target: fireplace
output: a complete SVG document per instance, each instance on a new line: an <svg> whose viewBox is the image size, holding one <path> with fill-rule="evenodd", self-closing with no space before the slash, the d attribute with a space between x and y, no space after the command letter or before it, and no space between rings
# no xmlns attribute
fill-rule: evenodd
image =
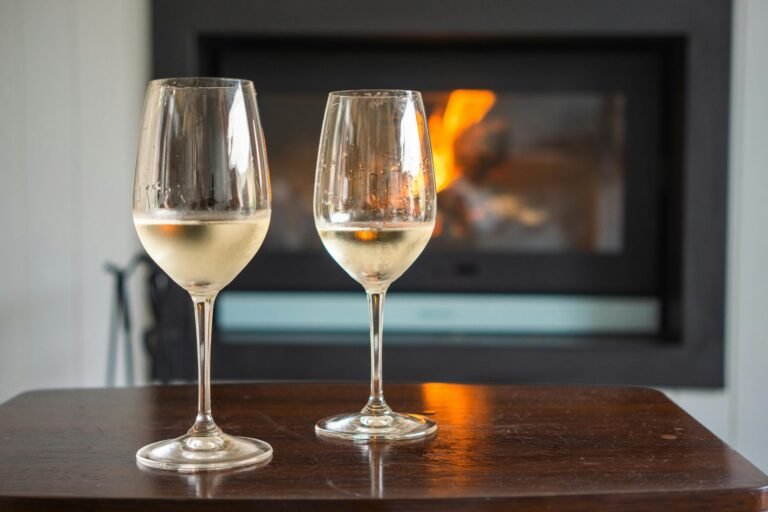
<svg viewBox="0 0 768 512"><path fill-rule="evenodd" d="M214 373L223 378L365 378L364 298L358 286L325 254L312 221L312 191L317 145L327 91L354 88L407 88L423 91L439 190L437 227L427 250L393 287L387 323L387 372L388 378L485 381L554 381L713 386L722 385L725 164L730 2L716 1L705 11L692 0L667 3L594 1L493 2L470 9L462 2L407 4L408 20L395 15L397 8L382 14L373 6L293 1L278 6L235 1L222 8L208 3L165 0L154 3L155 74L234 76L255 81L272 170L273 222L262 250L219 300ZM193 351L190 311L184 294L157 274L154 279L159 319L154 374L162 379L192 377L194 365L175 362L168 354Z"/></svg>

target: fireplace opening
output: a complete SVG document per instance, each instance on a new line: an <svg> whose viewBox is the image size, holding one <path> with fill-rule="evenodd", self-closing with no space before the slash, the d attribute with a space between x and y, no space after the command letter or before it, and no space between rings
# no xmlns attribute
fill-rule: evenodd
<svg viewBox="0 0 768 512"><path fill-rule="evenodd" d="M680 78L674 66L682 49L680 39L613 39L609 42L449 41L311 40L285 38L250 40L210 37L203 39L201 60L210 74L251 78L257 87L272 173L273 222L261 253L237 281L249 289L279 291L349 291L357 288L328 258L316 234L312 216L312 200L317 144L328 91L346 88L410 88L422 91L428 118L438 193L438 220L432 241L417 262L395 285L395 289L412 292L589 294L651 297L660 293L660 250L662 196L676 174L668 165L673 159L666 120L675 114L664 109L665 98L674 92Z"/></svg>

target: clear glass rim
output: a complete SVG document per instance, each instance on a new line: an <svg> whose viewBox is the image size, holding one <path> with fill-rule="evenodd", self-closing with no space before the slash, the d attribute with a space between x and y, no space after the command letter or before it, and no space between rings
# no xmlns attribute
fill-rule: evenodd
<svg viewBox="0 0 768 512"><path fill-rule="evenodd" d="M415 90L393 89L358 89L356 90L345 90L333 91L329 93L329 97L334 98L378 99L385 98L417 98L421 96L420 92Z"/></svg>
<svg viewBox="0 0 768 512"><path fill-rule="evenodd" d="M156 87L180 89L194 88L199 89L222 89L242 87L248 87L253 89L253 84L250 80L234 78L214 77L173 77L151 80L149 83L150 87Z"/></svg>

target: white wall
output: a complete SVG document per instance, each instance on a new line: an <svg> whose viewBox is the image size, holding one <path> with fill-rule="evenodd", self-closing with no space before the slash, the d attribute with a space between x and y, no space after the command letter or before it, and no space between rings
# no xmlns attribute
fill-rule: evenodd
<svg viewBox="0 0 768 512"><path fill-rule="evenodd" d="M0 268L4 272L0 294L0 401L26 389L50 386L88 386L104 384L107 324L111 284L101 265L108 259L123 264L137 247L129 212L138 118L149 67L149 23L147 1L51 0L0 0ZM668 390L671 396L708 426L768 472L768 442L764 433L768 415L763 390L768 389L768 199L768 86L768 0L735 0L733 59L728 283L728 384L725 391Z"/></svg>
<svg viewBox="0 0 768 512"><path fill-rule="evenodd" d="M765 434L768 423L768 401L764 393L768 386L768 64L768 2L764 0L741 0L736 3L734 85L731 148L731 180L729 291L729 340L732 344L729 385L733 395L731 431L733 442L764 470L768 472L768 438Z"/></svg>
<svg viewBox="0 0 768 512"><path fill-rule="evenodd" d="M61 0L0 0L0 268L3 274L0 290L0 401L29 388L104 385L105 379L106 344L112 281L101 268L108 259L122 265L137 249L130 214L135 146L143 94L149 72L149 31L148 4L144 1Z"/></svg>

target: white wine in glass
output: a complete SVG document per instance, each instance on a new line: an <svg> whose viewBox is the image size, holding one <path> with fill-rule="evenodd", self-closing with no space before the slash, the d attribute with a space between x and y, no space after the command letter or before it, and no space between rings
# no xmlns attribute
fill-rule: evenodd
<svg viewBox="0 0 768 512"><path fill-rule="evenodd" d="M186 219L170 219L136 216L134 222L139 237L148 254L174 281L191 293L198 294L220 290L234 279L251 259L261 246L268 230L270 219L269 211L234 219L228 214L222 216L190 220Z"/></svg>
<svg viewBox="0 0 768 512"><path fill-rule="evenodd" d="M214 422L211 410L210 375L211 337L213 306L217 294L237 276L260 248L267 232L271 216L269 173L253 83L243 80L208 78L180 78L151 81L148 88L140 136L133 196L133 219L140 241L156 264L191 295L195 312L198 365L198 410L193 426L181 437L157 442L141 448L136 455L138 463L152 468L179 471L200 471L236 468L267 461L272 455L272 447L262 440L227 435Z"/></svg>
<svg viewBox="0 0 768 512"><path fill-rule="evenodd" d="M315 427L319 435L357 441L418 439L434 434L437 424L421 415L396 413L384 402L382 368L383 305L388 287L408 269L425 248L433 232L436 212L436 193L427 125L420 93L402 90L360 90L334 92L329 95L319 149L314 194L314 213L317 230L328 252L345 271L365 288L369 300L371 347L371 389L368 401L360 412L342 414L322 419Z"/></svg>
<svg viewBox="0 0 768 512"><path fill-rule="evenodd" d="M398 223L380 225L361 223L317 225L317 229L324 245L332 257L346 272L367 289L386 288L389 284L402 275L411 265L421 253L431 237L434 227L434 222Z"/></svg>

